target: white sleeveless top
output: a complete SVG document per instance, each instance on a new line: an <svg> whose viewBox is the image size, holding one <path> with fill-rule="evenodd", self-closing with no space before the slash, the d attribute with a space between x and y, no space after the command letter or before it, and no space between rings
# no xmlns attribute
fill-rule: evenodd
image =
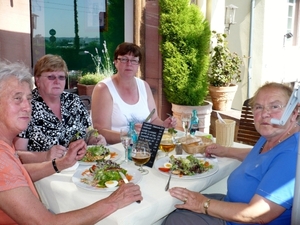
<svg viewBox="0 0 300 225"><path fill-rule="evenodd" d="M148 106L147 98L147 94L144 82L140 79L135 77L136 82L138 87L139 99L137 103L132 105L127 103L123 101L116 89L112 81L111 76L100 82L105 83L108 88L113 100L113 109L111 117L111 122L112 126L111 129L115 131L120 131L121 128L129 128L129 122L142 123L150 113Z"/></svg>

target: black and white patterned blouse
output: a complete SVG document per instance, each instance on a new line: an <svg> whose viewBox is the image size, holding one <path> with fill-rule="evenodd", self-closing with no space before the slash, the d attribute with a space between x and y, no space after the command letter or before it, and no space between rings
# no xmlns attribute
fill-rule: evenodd
<svg viewBox="0 0 300 225"><path fill-rule="evenodd" d="M92 124L90 118L89 113L80 99L77 95L70 93L64 91L61 95L61 112L62 120L60 121L55 115L45 102L44 102L37 89L34 89L32 93L33 93L32 105L32 117L27 129L18 135L19 137L29 139L28 144L27 151L46 151L50 149L53 145L62 145L67 147L72 137L78 132L80 134L79 138L85 137L86 133L86 129Z"/></svg>

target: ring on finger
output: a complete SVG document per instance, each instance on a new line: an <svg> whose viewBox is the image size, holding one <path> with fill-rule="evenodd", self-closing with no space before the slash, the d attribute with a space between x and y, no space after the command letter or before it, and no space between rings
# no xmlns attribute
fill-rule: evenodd
<svg viewBox="0 0 300 225"><path fill-rule="evenodd" d="M183 199L185 200L182 200L185 205L188 199L186 198Z"/></svg>

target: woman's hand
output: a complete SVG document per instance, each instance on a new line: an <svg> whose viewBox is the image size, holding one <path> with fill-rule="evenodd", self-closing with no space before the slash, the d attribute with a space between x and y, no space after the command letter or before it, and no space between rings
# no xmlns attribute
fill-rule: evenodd
<svg viewBox="0 0 300 225"><path fill-rule="evenodd" d="M51 147L49 151L46 152L46 157L45 161L49 161L55 158L62 158L65 154L65 153L67 150L64 146L60 145L55 145Z"/></svg>
<svg viewBox="0 0 300 225"><path fill-rule="evenodd" d="M185 188L178 187L174 187L169 190L169 192L171 196L176 198L183 202L182 204L176 204L175 207L181 209L186 209L199 213L204 213L203 203L208 199L200 193L191 191Z"/></svg>
<svg viewBox="0 0 300 225"><path fill-rule="evenodd" d="M92 135L89 140L89 143L87 144L92 145L102 145L106 146L107 144L105 137L100 134L96 137Z"/></svg>
<svg viewBox="0 0 300 225"><path fill-rule="evenodd" d="M126 183L128 184L123 184L107 198L103 201L108 201L110 204L110 202L117 203L117 208L119 209L124 207L134 202L143 200L143 197L142 197L139 185L138 185L131 183Z"/></svg>
<svg viewBox="0 0 300 225"><path fill-rule="evenodd" d="M66 156L62 158L64 162L64 165L69 166L65 168L67 168L73 166L77 161L82 159L86 153L86 148L87 146L84 140L82 139L80 139L73 142L71 142L65 155Z"/></svg>
<svg viewBox="0 0 300 225"><path fill-rule="evenodd" d="M228 147L225 147L218 144L213 143L213 144L207 146L205 150L205 153L207 157L211 157L213 155L220 157L226 157L228 154Z"/></svg>
<svg viewBox="0 0 300 225"><path fill-rule="evenodd" d="M165 120L163 122L163 126L166 128L175 128L177 124L177 119L175 117L171 116L170 116Z"/></svg>

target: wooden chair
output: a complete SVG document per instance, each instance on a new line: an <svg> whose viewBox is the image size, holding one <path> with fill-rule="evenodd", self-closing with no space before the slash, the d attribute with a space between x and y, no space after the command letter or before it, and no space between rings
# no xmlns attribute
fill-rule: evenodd
<svg viewBox="0 0 300 225"><path fill-rule="evenodd" d="M251 107L249 104L250 99L247 99L244 103L242 109L241 116L239 124L239 128L237 134L237 141L240 142L244 144L248 144L253 146L261 136L256 130L254 125L254 121Z"/></svg>
<svg viewBox="0 0 300 225"><path fill-rule="evenodd" d="M86 95L81 95L79 96L81 100L84 104L86 107L86 108L88 111L91 110L91 97Z"/></svg>

